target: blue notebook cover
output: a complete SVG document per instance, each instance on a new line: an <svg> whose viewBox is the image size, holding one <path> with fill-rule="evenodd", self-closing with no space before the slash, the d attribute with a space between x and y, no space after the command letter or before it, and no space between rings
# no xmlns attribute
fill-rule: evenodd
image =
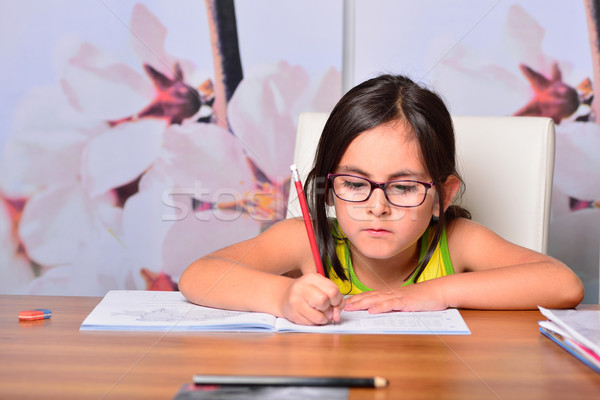
<svg viewBox="0 0 600 400"><path fill-rule="evenodd" d="M580 350L574 347L566 341L564 339L562 336L554 332L548 330L540 326L540 332L547 337L556 343L564 349L573 355L582 362L587 365L591 368L598 373L600 373L600 368L596 365L585 355L580 352Z"/></svg>

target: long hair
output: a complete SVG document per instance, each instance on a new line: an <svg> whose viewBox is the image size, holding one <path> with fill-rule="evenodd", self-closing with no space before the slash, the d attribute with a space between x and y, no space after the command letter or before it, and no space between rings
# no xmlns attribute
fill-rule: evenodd
<svg viewBox="0 0 600 400"><path fill-rule="evenodd" d="M332 226L327 214L327 204L331 201L332 195L326 180L327 174L335 171L343 154L352 141L363 132L393 121L401 121L410 126L419 145L426 169L431 178L438 193L439 210L443 210L443 184L451 174L460 178L456 168L454 128L450 114L443 101L436 93L417 84L407 77L399 75L382 75L362 83L348 91L334 107L325 125L317 148L314 165L308 176L306 185L311 213L315 219L315 234L324 266L328 259L337 276L344 280L348 278L335 251L336 239L332 234ZM438 220L429 222L435 229L426 253L418 265L415 281L429 261L442 235L444 227L453 219L460 217L470 218L470 214L459 206L451 205L445 212L441 212Z"/></svg>

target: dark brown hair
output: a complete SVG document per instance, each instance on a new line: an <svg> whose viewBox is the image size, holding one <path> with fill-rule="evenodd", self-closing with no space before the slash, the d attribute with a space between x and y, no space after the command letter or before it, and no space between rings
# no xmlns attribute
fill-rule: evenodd
<svg viewBox="0 0 600 400"><path fill-rule="evenodd" d="M326 202L330 194L326 184L326 174L335 172L341 158L350 143L363 132L392 121L400 121L410 126L419 145L425 166L438 192L439 209L443 211L443 184L450 175L455 175L460 179L456 168L454 128L450 114L442 99L434 92L401 75L382 75L362 83L348 91L334 107L325 125L317 148L314 165L307 178L306 188L311 214L315 220L315 233L324 265L329 259L336 274L342 279L348 279L335 251L336 239L332 233L331 222L327 214ZM425 257L419 262L417 277L430 259L442 235L444 227L453 219L459 217L470 218L470 213L454 204L444 212L440 212L439 220L432 219L430 226L436 227Z"/></svg>

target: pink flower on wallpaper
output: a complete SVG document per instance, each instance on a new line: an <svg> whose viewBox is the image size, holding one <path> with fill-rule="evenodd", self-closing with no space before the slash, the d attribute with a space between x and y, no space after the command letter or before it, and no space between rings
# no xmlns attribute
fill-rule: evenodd
<svg viewBox="0 0 600 400"><path fill-rule="evenodd" d="M154 271L163 271L175 278L179 276L191 261L210 251L238 240L243 240L259 232L260 225L254 220L216 210L203 211L204 216L198 216L193 207L193 198L200 198L216 202L231 200L232 196L239 198L251 189L252 176L244 161L243 147L233 135L215 124L191 124L172 125L165 133L163 155L141 179L139 191L128 200L124 207L123 238L135 263ZM229 235L218 235L215 230L227 230Z"/></svg>
<svg viewBox="0 0 600 400"><path fill-rule="evenodd" d="M228 106L228 118L233 131L243 143L248 154L267 175L281 179L282 175L289 178L289 166L293 157L297 118L301 112L320 111L329 111L340 97L341 89L341 74L333 68L328 71L317 81L312 82L308 74L302 67L289 65L286 61L245 79L239 85Z"/></svg>
<svg viewBox="0 0 600 400"><path fill-rule="evenodd" d="M21 102L14 122L13 137L6 143L5 155L2 159L4 173L0 179L0 185L6 197L27 199L18 226L18 234L29 258L43 267L52 267L72 260L81 241L85 241L95 219L109 225L114 218L112 207L113 198L109 194L92 198L85 192L81 179L82 155L88 142L101 133L104 123L84 118L70 107L62 92L56 88L40 88L31 92Z"/></svg>
<svg viewBox="0 0 600 400"><path fill-rule="evenodd" d="M166 272L178 277L187 265L198 257L226 245L254 236L267 225L285 218L290 175L288 166L292 163L298 113L305 111L325 111L333 107L341 92L341 76L335 69L327 71L321 79L312 82L304 69L281 62L276 66L244 78L237 88L228 106L228 118L235 138L222 135L214 136L224 144L198 147L198 158L203 161L193 175L204 189L211 188L204 196L196 199L215 204L234 203L238 206L229 210L219 207L196 211L193 217L189 215L179 223L173 225L165 239L162 261ZM239 153L226 157L220 155L223 150L215 151L227 143L226 148ZM248 167L249 161L258 171ZM222 197L220 202L216 197L217 193ZM267 185L268 191L262 191ZM185 124L180 129L187 128Z"/></svg>
<svg viewBox="0 0 600 400"><path fill-rule="evenodd" d="M594 145L598 136L589 132L599 130L595 122L575 122L590 119L589 94L589 77L582 71L576 70L568 60L555 60L543 51L545 29L519 5L512 5L506 18L503 41L506 57L494 57L463 45L458 45L442 59L431 73L436 87L448 97L453 113L457 115L483 115L512 114L536 115L552 117L556 120L557 148L554 186L555 192L553 207L555 215L569 211L569 197L592 202L599 199L595 189L600 187L600 178L597 174L598 146ZM561 113L555 110L561 99L558 94L545 106L535 107L535 102L543 98L540 87L550 82L562 85L556 91L565 90L565 99L571 99ZM579 99L572 99L575 92L579 94ZM473 101L473 94L477 95L477 101Z"/></svg>
<svg viewBox="0 0 600 400"><path fill-rule="evenodd" d="M494 43L490 48L501 48L505 51L491 53L457 42L448 42L446 38L435 38L429 46L430 61L434 66L429 73L432 82L448 101L454 115L513 115L521 111L525 115L536 115L534 107L527 111L526 106L536 99L549 97L547 92L544 97L540 95L541 80L555 80L563 85L556 89L554 95L565 97L565 109L558 119L550 103L537 109L537 115L553 117L558 121L564 119L573 120L583 113L589 112L589 107L582 103L577 110L578 100L572 96L579 88L580 83L589 78L584 71L577 70L569 60L558 60L543 52L545 29L519 5L512 5L507 14L501 43ZM533 79L532 74L538 77Z"/></svg>
<svg viewBox="0 0 600 400"><path fill-rule="evenodd" d="M556 156L549 245L550 254L567 263L578 273L591 293L598 293L598 249L600 238L600 127L591 113L590 100L592 96L589 72L577 70L569 60L556 60L543 51L545 29L519 5L512 5L507 16L503 40L504 52L499 57L459 44L437 64L431 73L435 87L447 97L454 115L526 115L552 117L556 123ZM440 46L443 52L448 48Z"/></svg>
<svg viewBox="0 0 600 400"><path fill-rule="evenodd" d="M13 134L6 146L6 155L2 161L10 173L2 175L1 182L2 192L11 197L20 196L28 199L20 221L18 233L30 259L40 267L38 273L43 276L31 287L33 291L49 291L59 293L73 293L76 287L99 286L94 294L111 287L135 287L143 279L136 273L123 267L132 264L132 260L121 257L121 262L104 266L101 271L96 251L117 254L125 249L122 208L119 189L139 179L163 154L163 141L169 120L165 118L145 118L121 124L110 124L109 121L120 120L135 114L153 101L155 94L152 81L132 68L111 58L89 43L83 43L72 52L66 48L60 87L42 88L35 90L22 100L15 119ZM80 275L71 271L75 267L83 270L89 282L65 283L64 276L71 276L75 282ZM114 268L129 272L129 277L120 272L109 279L99 279ZM169 58L161 52L162 61ZM145 7L136 7L137 11L144 11ZM57 269L55 273L49 274L50 269ZM43 281L55 282L48 286Z"/></svg>
<svg viewBox="0 0 600 400"><path fill-rule="evenodd" d="M0 194L26 200L16 236L11 232L12 243L22 242L27 253L19 267L25 269L14 276L24 285L38 275L28 286L31 293L103 295L107 290L118 288L142 289L148 286L148 277L160 276L162 287L171 287L188 264L208 252L255 235L270 224L284 217L297 116L300 111L329 110L341 93L339 72L332 70L315 83L302 68L283 63L255 75L247 75L238 87L228 107L229 131L214 123L211 107L213 98L212 85L196 71L193 63L170 56L164 48L166 29L143 5L135 5L132 19L132 47L141 60L142 71L120 62L89 43L60 47L64 58L58 87L37 88L21 101L2 163L9 172L0 178Z"/></svg>

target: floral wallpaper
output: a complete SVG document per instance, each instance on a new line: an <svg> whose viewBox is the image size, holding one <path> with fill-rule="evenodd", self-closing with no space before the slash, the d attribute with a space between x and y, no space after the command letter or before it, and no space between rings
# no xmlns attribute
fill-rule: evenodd
<svg viewBox="0 0 600 400"><path fill-rule="evenodd" d="M416 79L428 83L442 94L454 115L511 115L542 116L552 118L556 125L556 157L548 253L572 267L587 287L584 302L597 303L599 294L600 220L600 126L598 122L600 103L594 101L594 88L598 83L600 70L598 40L598 0L571 1L552 0L541 3L535 0L489 1L454 0L443 4L430 0L421 1L417 7L410 1L383 0L374 4L365 0L358 0L356 11L356 82L377 72L391 70L410 74Z"/></svg>
<svg viewBox="0 0 600 400"><path fill-rule="evenodd" d="M215 249L255 235L284 217L297 117L301 111L329 111L341 94L343 0L328 1L226 0L183 0L176 2L156 0L81 2L25 0L4 4L0 19L0 88L0 293L102 295L109 289L176 289L179 275L191 261ZM353 80L357 83L382 72L399 72L431 85L443 95L454 115L538 115L553 118L556 124L556 157L549 253L571 266L586 284L586 302L598 302L600 242L600 129L596 120L600 106L593 98L600 81L600 52L598 48L598 0L549 0L542 5L536 0L454 0L450 1L356 0L355 5Z"/></svg>
<svg viewBox="0 0 600 400"><path fill-rule="evenodd" d="M31 32L20 32L23 48L11 62L20 66L38 54L26 54L27 37L45 35L58 37L48 41L53 55L28 68L43 70L47 81L21 89L6 78L2 86L14 89L0 100L14 109L3 121L0 167L0 293L103 295L110 289L176 289L178 276L196 257L254 235L285 216L297 117L301 111L328 111L342 94L339 51L320 59L289 60L268 52L270 42L249 42L254 30L271 29L258 19L262 13L231 1L178 1L179 10L168 9L170 3L157 1L99 2L93 12L82 7L71 10L71 15L94 24L100 19L117 27L93 32L81 24L71 31L32 24ZM12 10L33 21L64 17L67 5L47 9L48 16L27 1ZM341 31L330 31L335 25L317 25L312 27L335 37L336 48L341 47ZM260 9L290 13L270 0L253 3ZM13 44L10 37L3 35L2 44L7 54ZM324 12L339 12L342 3L334 1ZM299 25L294 34L302 36L309 27ZM182 13L197 13L196 18L186 19ZM259 60L245 64L242 55ZM175 44L168 39L175 34L180 39ZM295 17L283 13L279 18Z"/></svg>

